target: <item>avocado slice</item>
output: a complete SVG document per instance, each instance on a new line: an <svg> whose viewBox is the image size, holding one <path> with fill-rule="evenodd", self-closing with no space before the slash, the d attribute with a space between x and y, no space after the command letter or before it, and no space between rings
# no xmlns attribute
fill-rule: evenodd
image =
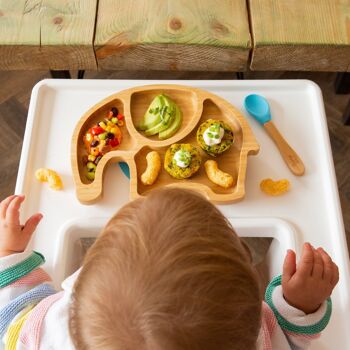
<svg viewBox="0 0 350 350"><path fill-rule="evenodd" d="M154 127L161 122L161 117L159 113L156 113L157 109L159 111L165 104L164 100L163 95L159 95L154 98L146 112L141 123L139 124L137 128L142 131L153 128Z"/></svg>
<svg viewBox="0 0 350 350"><path fill-rule="evenodd" d="M181 111L178 106L174 103L175 111L175 115L173 120L170 126L165 130L159 133L159 139L162 140L168 139L176 133L180 127L182 122L182 115Z"/></svg>
<svg viewBox="0 0 350 350"><path fill-rule="evenodd" d="M169 128L173 121L175 116L175 110L174 103L166 96L162 95L158 96L161 98L164 103L164 105L160 108L159 113L161 121L156 125L153 127L146 130L145 129L145 134L146 136L150 136L155 135Z"/></svg>
<svg viewBox="0 0 350 350"><path fill-rule="evenodd" d="M166 124L162 121L153 127L149 129L145 130L145 135L148 136L152 136L157 134L165 130L169 127L169 125L168 123Z"/></svg>

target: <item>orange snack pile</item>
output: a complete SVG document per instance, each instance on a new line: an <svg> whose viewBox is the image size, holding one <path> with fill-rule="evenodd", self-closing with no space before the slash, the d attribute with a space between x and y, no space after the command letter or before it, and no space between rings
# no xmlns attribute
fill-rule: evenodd
<svg viewBox="0 0 350 350"><path fill-rule="evenodd" d="M261 181L260 186L261 190L265 193L271 196L276 196L281 195L289 191L290 187L290 183L287 179L283 179L275 181L271 179L265 179Z"/></svg>

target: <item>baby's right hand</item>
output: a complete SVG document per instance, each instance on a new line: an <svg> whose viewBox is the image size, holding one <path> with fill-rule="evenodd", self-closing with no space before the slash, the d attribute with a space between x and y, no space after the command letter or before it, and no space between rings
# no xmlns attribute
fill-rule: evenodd
<svg viewBox="0 0 350 350"><path fill-rule="evenodd" d="M39 213L31 216L24 225L20 225L20 208L25 198L23 195L12 195L3 200L0 204L0 257L23 252L26 248L36 228L43 216Z"/></svg>
<svg viewBox="0 0 350 350"><path fill-rule="evenodd" d="M292 306L303 311L307 314L315 312L320 306L331 294L339 279L339 272L337 266L330 257L322 248L315 249L308 243L304 243L301 259L297 267L295 252L291 250L288 251L284 261L282 279L282 287L285 300Z"/></svg>

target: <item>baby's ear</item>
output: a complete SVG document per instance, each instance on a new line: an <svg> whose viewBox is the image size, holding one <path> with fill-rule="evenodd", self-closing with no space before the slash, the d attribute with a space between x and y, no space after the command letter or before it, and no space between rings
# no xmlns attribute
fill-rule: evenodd
<svg viewBox="0 0 350 350"><path fill-rule="evenodd" d="M296 271L296 255L294 251L289 249L288 248L286 256L284 260L283 269L283 280L286 282L288 282L294 274Z"/></svg>

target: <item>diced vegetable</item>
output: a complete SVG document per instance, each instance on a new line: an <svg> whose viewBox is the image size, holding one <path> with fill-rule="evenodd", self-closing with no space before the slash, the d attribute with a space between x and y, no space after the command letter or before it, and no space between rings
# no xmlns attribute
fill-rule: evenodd
<svg viewBox="0 0 350 350"><path fill-rule="evenodd" d="M95 179L95 172L88 172L86 175L87 178L92 181Z"/></svg>
<svg viewBox="0 0 350 350"><path fill-rule="evenodd" d="M102 156L98 156L98 158L97 156L94 162L96 165L97 165L100 160L101 160Z"/></svg>
<svg viewBox="0 0 350 350"><path fill-rule="evenodd" d="M86 167L87 172L86 176L89 180L94 181L96 168L103 155L107 153L118 146L122 139L122 133L118 126L118 123L120 126L124 125L124 116L120 114L117 108L113 107L108 114L108 118L105 118L96 124L87 131L83 138L84 143L88 154L83 156L83 162Z"/></svg>
<svg viewBox="0 0 350 350"><path fill-rule="evenodd" d="M96 156L98 156L100 152L98 147L91 147L90 150L90 154Z"/></svg>
<svg viewBox="0 0 350 350"><path fill-rule="evenodd" d="M103 121L99 123L99 126L104 129L106 129L107 126Z"/></svg>
<svg viewBox="0 0 350 350"><path fill-rule="evenodd" d="M98 135L104 132L104 129L102 127L98 126L94 127L90 130L92 130L92 134L94 135Z"/></svg>
<svg viewBox="0 0 350 350"><path fill-rule="evenodd" d="M91 171L95 171L96 167L96 165L92 162L88 162L87 165L86 164L88 170Z"/></svg>
<svg viewBox="0 0 350 350"><path fill-rule="evenodd" d="M117 147L120 143L117 138L112 139L110 141L110 145L112 148Z"/></svg>
<svg viewBox="0 0 350 350"><path fill-rule="evenodd" d="M107 133L105 132L103 133L98 135L98 136L101 140L105 140L107 136Z"/></svg>

